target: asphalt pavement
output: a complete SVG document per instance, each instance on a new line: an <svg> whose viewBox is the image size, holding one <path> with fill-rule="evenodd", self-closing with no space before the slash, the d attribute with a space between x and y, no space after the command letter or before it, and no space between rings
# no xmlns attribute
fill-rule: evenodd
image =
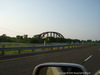
<svg viewBox="0 0 100 75"><path fill-rule="evenodd" d="M73 48L61 50L52 51L48 52L40 53L34 53L19 55L5 56L1 56L0 59L0 75L32 75L33 70L35 66L42 63L51 62L60 62L71 63L75 63L80 64L86 67L86 68L90 74L90 75L94 75L92 74L94 73L98 70L100 69L100 45L94 45L86 47Z"/></svg>

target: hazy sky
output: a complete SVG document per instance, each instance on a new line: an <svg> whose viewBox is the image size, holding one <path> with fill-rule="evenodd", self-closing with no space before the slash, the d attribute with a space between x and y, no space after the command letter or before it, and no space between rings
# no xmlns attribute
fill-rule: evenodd
<svg viewBox="0 0 100 75"><path fill-rule="evenodd" d="M26 34L30 36L31 36L44 32L49 31L53 31L58 32L62 34L67 38L86 40L86 39L99 40L100 40L100 0L0 0L0 35L5 34L6 34L9 36L23 35Z"/></svg>

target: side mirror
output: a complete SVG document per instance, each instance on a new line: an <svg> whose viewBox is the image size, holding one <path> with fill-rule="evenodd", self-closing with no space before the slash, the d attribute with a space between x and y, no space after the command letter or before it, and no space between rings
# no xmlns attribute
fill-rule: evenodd
<svg viewBox="0 0 100 75"><path fill-rule="evenodd" d="M100 75L100 70L99 70L93 75Z"/></svg>
<svg viewBox="0 0 100 75"><path fill-rule="evenodd" d="M42 64L41 64L35 67L34 72L33 70L33 75L89 75L85 73L88 72L86 70L82 65L70 63L44 63Z"/></svg>

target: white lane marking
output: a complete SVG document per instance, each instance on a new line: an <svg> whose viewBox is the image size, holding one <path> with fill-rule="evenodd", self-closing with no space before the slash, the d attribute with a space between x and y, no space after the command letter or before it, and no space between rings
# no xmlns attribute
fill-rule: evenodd
<svg viewBox="0 0 100 75"><path fill-rule="evenodd" d="M84 60L85 61L89 60L92 56L91 54L89 57Z"/></svg>

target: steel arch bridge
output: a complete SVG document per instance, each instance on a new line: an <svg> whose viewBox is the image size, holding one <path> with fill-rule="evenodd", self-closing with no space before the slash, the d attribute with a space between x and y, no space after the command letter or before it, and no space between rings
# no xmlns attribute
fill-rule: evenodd
<svg viewBox="0 0 100 75"><path fill-rule="evenodd" d="M50 31L48 32L44 32L38 35L40 39L41 38L42 39L48 37L60 38L64 39L64 36L61 34L57 32Z"/></svg>

